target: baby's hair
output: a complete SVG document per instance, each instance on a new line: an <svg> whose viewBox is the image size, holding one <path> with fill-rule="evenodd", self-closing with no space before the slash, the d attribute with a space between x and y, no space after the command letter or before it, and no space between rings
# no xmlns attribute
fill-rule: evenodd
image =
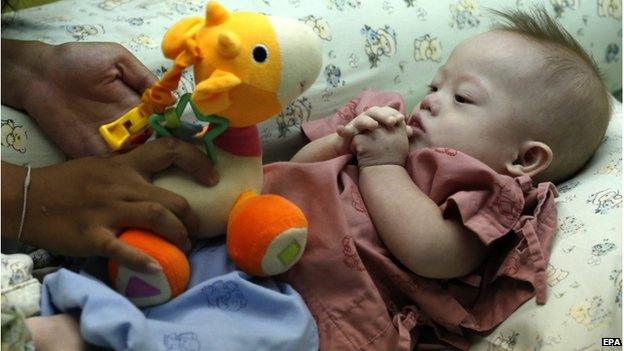
<svg viewBox="0 0 624 351"><path fill-rule="evenodd" d="M545 103L542 107L542 125L538 126L538 137L552 148L554 158L551 164L538 178L555 182L560 182L572 176L583 167L595 152L604 136L609 120L611 110L608 91L602 80L602 75L595 61L569 33L541 7L536 7L527 13L519 10L490 11L502 19L502 23L493 24L492 29L517 33L541 44L540 48L544 58L543 71L548 90L543 93Z"/></svg>

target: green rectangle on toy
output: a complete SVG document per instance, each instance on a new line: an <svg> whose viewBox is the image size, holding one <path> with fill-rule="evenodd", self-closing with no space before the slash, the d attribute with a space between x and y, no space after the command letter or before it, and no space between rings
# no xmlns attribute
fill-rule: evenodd
<svg viewBox="0 0 624 351"><path fill-rule="evenodd" d="M292 240L292 242L279 253L278 257L281 262L284 266L288 265L295 259L301 248L299 244L296 240Z"/></svg>

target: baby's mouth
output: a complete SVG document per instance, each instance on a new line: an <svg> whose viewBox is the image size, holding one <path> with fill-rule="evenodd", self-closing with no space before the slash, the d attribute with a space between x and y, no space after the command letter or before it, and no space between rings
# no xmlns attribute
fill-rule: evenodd
<svg viewBox="0 0 624 351"><path fill-rule="evenodd" d="M412 114L414 115L410 116L408 123L411 127L420 131L425 134L425 130L422 124L420 116L417 114Z"/></svg>

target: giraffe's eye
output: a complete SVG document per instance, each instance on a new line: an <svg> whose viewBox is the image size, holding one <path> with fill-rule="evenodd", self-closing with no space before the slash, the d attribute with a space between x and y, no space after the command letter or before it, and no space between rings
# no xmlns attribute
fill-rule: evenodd
<svg viewBox="0 0 624 351"><path fill-rule="evenodd" d="M253 48L252 52L252 56L254 60L258 63L264 63L268 58L268 50L265 45L259 44Z"/></svg>

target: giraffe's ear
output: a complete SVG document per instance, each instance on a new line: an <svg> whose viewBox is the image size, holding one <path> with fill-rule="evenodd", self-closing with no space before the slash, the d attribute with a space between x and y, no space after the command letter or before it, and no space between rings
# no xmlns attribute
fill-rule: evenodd
<svg viewBox="0 0 624 351"><path fill-rule="evenodd" d="M215 26L220 24L226 21L230 17L230 12L216 1L209 1L206 8L206 15L205 22L206 26Z"/></svg>
<svg viewBox="0 0 624 351"><path fill-rule="evenodd" d="M189 17L191 18L186 18L178 22L167 31L164 38L161 46L164 56L173 60L186 49L194 47L189 41L190 40L195 41L194 36L197 31L203 26L204 22L201 17ZM194 52L190 52L191 56L196 56Z"/></svg>

